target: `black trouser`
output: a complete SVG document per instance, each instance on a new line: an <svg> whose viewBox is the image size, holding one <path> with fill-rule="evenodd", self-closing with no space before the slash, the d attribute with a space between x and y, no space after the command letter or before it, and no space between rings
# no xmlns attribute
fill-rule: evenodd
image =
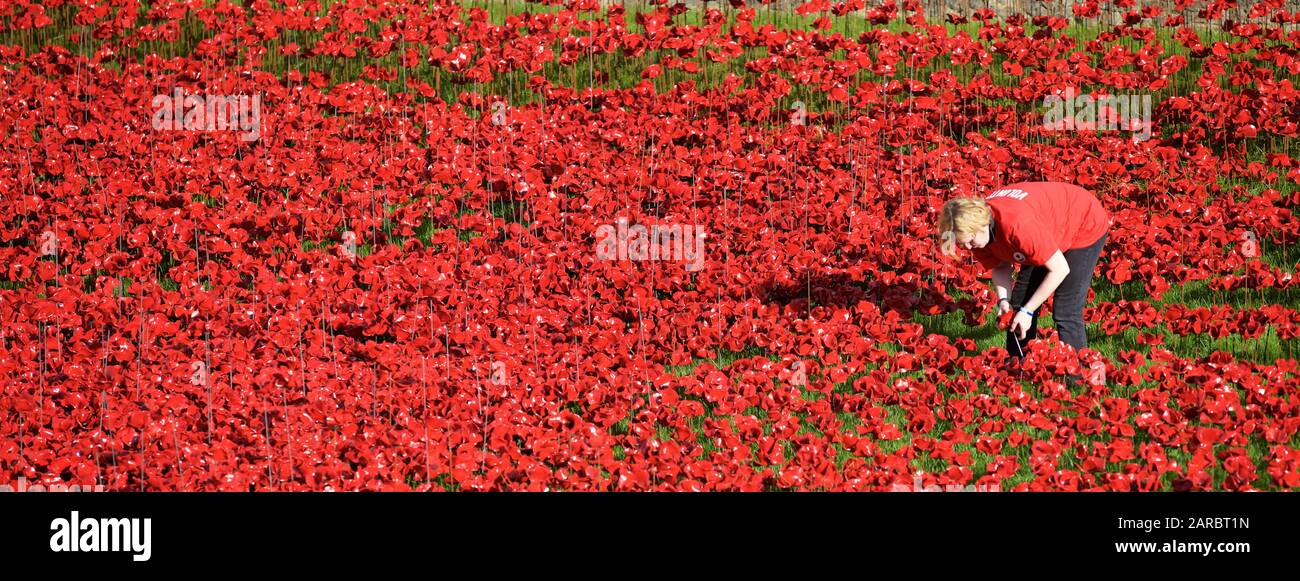
<svg viewBox="0 0 1300 581"><path fill-rule="evenodd" d="M1062 342L1078 349L1087 348L1087 341L1083 319L1083 311L1099 254L1108 236L1107 231L1096 242L1086 247L1067 250L1062 253L1070 268L1070 272L1052 295L1053 306L1052 311L1054 321ZM1035 293L1048 271L1045 266L1026 265L1021 268L1010 296L1013 312L1021 307ZM1013 356L1023 356L1021 349L1027 346L1028 341L1036 338L1038 314L1035 314L1024 340L1020 340L1009 330L1007 334L1007 351Z"/></svg>

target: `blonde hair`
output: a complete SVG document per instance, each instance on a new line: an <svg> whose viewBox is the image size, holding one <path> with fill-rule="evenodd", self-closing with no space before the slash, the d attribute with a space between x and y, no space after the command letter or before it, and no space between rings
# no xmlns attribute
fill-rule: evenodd
<svg viewBox="0 0 1300 581"><path fill-rule="evenodd" d="M940 238L941 248L945 255L956 256L956 239L967 234L977 234L981 229L989 227L992 217L992 212L984 198L972 197L956 197L946 202L941 211L938 223L938 234ZM942 244L950 232L954 244Z"/></svg>

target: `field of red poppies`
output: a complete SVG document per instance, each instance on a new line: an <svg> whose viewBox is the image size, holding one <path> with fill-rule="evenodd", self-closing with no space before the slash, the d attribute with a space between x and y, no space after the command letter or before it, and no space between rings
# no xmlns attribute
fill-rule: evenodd
<svg viewBox="0 0 1300 581"><path fill-rule="evenodd" d="M1039 491L1300 490L1300 315L1293 290L1300 234L1300 17L1278 1L1257 2L1244 21L1225 17L1223 2L1176 2L1173 10L1129 2L1039 2L1032 15L925 14L917 2L814 1L788 8L740 2L686 5L571 2L59 1L4 3L0 22L0 483L95 484L122 491L377 490L887 490L916 484ZM1073 356L1048 327L1018 374L1007 370L987 271L940 255L934 224L942 201L1023 180L1069 180L1095 191L1115 218L1086 312L1092 348ZM1064 91L1151 96L1150 118L1116 130L1045 128L1043 100ZM229 104L233 126L212 123ZM1067 373L1086 373L1086 384L1065 384Z"/></svg>

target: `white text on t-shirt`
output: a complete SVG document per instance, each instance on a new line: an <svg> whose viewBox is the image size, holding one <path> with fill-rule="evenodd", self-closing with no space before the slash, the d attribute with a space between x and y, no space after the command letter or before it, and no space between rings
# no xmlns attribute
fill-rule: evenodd
<svg viewBox="0 0 1300 581"><path fill-rule="evenodd" d="M1029 193L1019 189L1012 189L1004 189L998 190L989 195L986 199L991 199L1005 197L1013 198L1017 200L1023 200Z"/></svg>

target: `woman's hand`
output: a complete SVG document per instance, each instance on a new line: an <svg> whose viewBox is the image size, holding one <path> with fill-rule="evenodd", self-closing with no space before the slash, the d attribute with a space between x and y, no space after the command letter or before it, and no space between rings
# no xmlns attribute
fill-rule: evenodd
<svg viewBox="0 0 1300 581"><path fill-rule="evenodd" d="M1009 300L1004 298L998 300L997 305L997 313L999 318L1003 315L1011 311L1011 304Z"/></svg>
<svg viewBox="0 0 1300 581"><path fill-rule="evenodd" d="M1010 326L1010 331L1016 334L1017 338L1023 340L1027 332L1031 327L1033 323L1032 316L1027 313L1019 310L1014 317Z"/></svg>

